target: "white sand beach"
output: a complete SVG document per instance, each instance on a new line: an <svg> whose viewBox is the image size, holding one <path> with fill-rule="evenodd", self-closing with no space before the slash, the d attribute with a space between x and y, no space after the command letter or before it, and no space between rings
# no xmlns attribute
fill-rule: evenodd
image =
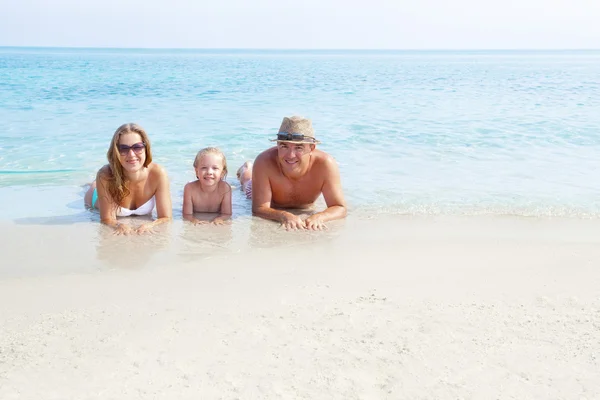
<svg viewBox="0 0 600 400"><path fill-rule="evenodd" d="M268 223L248 219L223 228L193 227L177 221L149 239L112 237L95 223L52 225L3 222L2 263L0 270L0 399L331 399L597 399L600 393L600 221L487 217L428 217L381 216L372 218L352 216L323 233L285 232Z"/></svg>

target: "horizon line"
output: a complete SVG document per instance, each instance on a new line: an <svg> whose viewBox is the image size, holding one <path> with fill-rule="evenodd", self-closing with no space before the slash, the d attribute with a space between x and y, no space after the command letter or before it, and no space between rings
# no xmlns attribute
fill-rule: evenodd
<svg viewBox="0 0 600 400"><path fill-rule="evenodd" d="M90 46L59 46L37 45L27 45L23 46L15 45L0 45L0 49L83 49L106 50L186 50L191 51L195 50L210 51L288 51L316 51L320 52L331 51L394 51L398 52L421 51L451 52L462 51L484 52L485 51L512 51L516 52L521 51L599 51L600 48L286 48L264 47L266 48L252 47L184 47L138 47Z"/></svg>

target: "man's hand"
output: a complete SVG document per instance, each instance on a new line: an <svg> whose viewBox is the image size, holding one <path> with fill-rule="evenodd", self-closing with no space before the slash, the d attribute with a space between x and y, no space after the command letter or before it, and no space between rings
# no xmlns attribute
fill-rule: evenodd
<svg viewBox="0 0 600 400"><path fill-rule="evenodd" d="M302 230L306 229L306 225L304 221L299 217L293 214L286 212L282 217L281 221L281 225L287 230L298 230L298 229Z"/></svg>
<svg viewBox="0 0 600 400"><path fill-rule="evenodd" d="M325 230L328 228L327 227L324 222L321 215L317 214L313 214L305 220L306 229L313 230Z"/></svg>

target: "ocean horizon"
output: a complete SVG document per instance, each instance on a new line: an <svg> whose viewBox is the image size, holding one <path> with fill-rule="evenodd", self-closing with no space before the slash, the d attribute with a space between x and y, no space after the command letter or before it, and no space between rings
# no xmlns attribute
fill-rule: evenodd
<svg viewBox="0 0 600 400"><path fill-rule="evenodd" d="M89 50L108 51L112 50L121 51L179 52L199 52L206 53L210 52L223 53L242 53L246 52L251 53L255 52L278 53L368 53L396 53L400 54L409 53L473 53L477 54L486 53L527 53L531 54L538 53L589 53L600 52L600 47L596 48L272 48L215 47L123 47L101 46L25 46L0 45L0 50L31 51L46 51L67 50L78 51Z"/></svg>

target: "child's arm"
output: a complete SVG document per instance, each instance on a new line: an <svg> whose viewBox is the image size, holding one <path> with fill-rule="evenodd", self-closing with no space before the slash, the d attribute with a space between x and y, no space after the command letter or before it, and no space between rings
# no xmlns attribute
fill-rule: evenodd
<svg viewBox="0 0 600 400"><path fill-rule="evenodd" d="M223 189L224 193L222 197L220 208L220 212L218 216L214 218L211 222L214 224L222 224L231 217L232 213L232 193L230 185L225 182L221 182Z"/></svg>
<svg viewBox="0 0 600 400"><path fill-rule="evenodd" d="M184 220L185 220L195 224L203 222L193 216L193 204L192 195L193 189L190 182L184 186L183 205L182 213Z"/></svg>

